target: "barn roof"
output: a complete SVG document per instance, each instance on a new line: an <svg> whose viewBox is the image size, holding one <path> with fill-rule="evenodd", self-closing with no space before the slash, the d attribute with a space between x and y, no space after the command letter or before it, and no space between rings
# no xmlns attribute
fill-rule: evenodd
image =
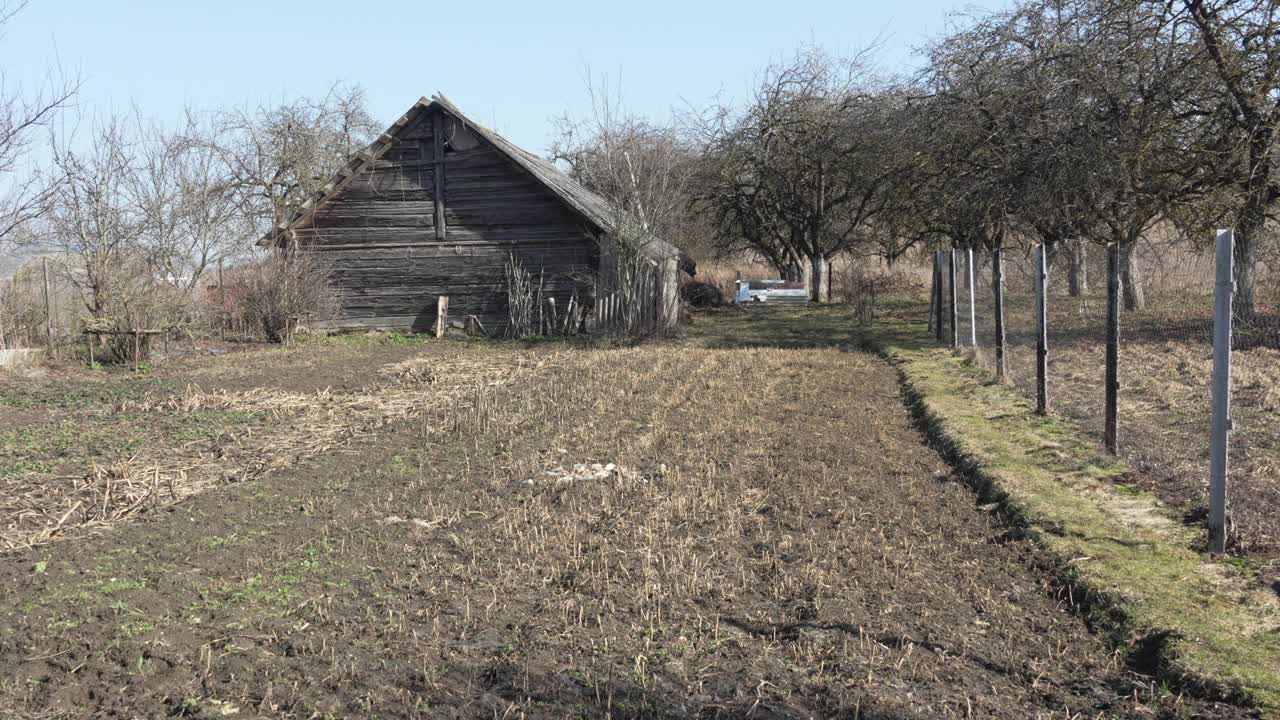
<svg viewBox="0 0 1280 720"><path fill-rule="evenodd" d="M279 243L286 231L308 225L315 211L341 190L348 181L377 160L392 147L402 131L411 126L420 115L435 108L440 108L457 118L523 169L599 230L628 238L643 252L657 261L678 256L682 268L692 275L694 263L683 250L651 233L633 216L562 172L550 162L516 145L498 133L473 121L444 96L437 94L431 98L423 97L362 152L355 155L324 185L303 203L291 218L268 233L258 244L264 246Z"/></svg>

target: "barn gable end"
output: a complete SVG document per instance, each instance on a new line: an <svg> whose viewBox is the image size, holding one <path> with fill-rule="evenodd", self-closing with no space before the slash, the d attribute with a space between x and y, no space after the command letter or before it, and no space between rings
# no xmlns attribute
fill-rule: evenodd
<svg viewBox="0 0 1280 720"><path fill-rule="evenodd" d="M512 257L542 282L544 298L563 310L573 298L590 308L596 279L609 274L609 249L620 236L643 253L656 272L655 317L674 323L679 265L692 275L693 263L676 248L653 236L632 218L560 172L553 165L470 120L445 98L421 99L365 151L351 159L316 195L308 199L291 219L274 230L262 243L298 249L324 261L342 298L342 317L311 322L312 327L427 330L434 324L439 297L448 295L450 316L476 315L490 332L501 331L508 320L505 265Z"/></svg>
<svg viewBox="0 0 1280 720"><path fill-rule="evenodd" d="M378 329L429 329L434 322L438 297L449 296L452 316L476 315L488 330L500 329L507 319L505 265L512 256L544 282L546 295L563 308L576 293L580 303L590 294L589 280L598 266L597 227L460 116L438 102L422 102L412 110L343 175L335 178L334 187L288 224L287 233L296 246L322 260L329 269L334 287L342 294L342 318L312 323L318 326Z"/></svg>

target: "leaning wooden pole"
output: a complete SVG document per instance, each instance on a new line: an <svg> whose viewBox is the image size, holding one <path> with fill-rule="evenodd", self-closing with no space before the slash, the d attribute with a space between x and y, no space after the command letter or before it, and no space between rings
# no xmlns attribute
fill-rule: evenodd
<svg viewBox="0 0 1280 720"><path fill-rule="evenodd" d="M1036 381L1037 413L1044 415L1049 411L1048 364L1047 311L1047 264L1045 248L1042 243L1035 248L1035 275L1037 350Z"/></svg>
<svg viewBox="0 0 1280 720"><path fill-rule="evenodd" d="M1108 282L1105 363L1105 401L1104 442L1107 450L1113 454L1118 453L1118 413L1119 369L1118 365L1120 338L1120 319L1122 290L1120 247L1118 243L1112 243L1107 249Z"/></svg>
<svg viewBox="0 0 1280 720"><path fill-rule="evenodd" d="M43 287L43 294L44 306L46 314L46 336L48 351L52 356L54 348L54 338L55 334L54 323L54 314L52 302L52 297L47 257L42 259Z"/></svg>
<svg viewBox="0 0 1280 720"><path fill-rule="evenodd" d="M1006 342L1006 334L1004 318L1004 306L1003 287L1004 289L1002 251L998 248L993 251L992 260L992 279L994 302L995 342L995 366L996 378L998 382L1004 382L1006 378L1006 360L1005 356Z"/></svg>
<svg viewBox="0 0 1280 720"><path fill-rule="evenodd" d="M948 252L948 292L949 296L948 313L950 336L950 346L953 350L958 347L959 337L958 327L957 290L956 284L957 274L956 261L957 251L953 249Z"/></svg>
<svg viewBox="0 0 1280 720"><path fill-rule="evenodd" d="M1210 553L1220 554L1226 552L1227 536L1227 478L1229 466L1230 395L1232 315L1234 287L1233 271L1234 237L1232 229L1219 230L1217 238L1213 369L1209 515L1208 520Z"/></svg>

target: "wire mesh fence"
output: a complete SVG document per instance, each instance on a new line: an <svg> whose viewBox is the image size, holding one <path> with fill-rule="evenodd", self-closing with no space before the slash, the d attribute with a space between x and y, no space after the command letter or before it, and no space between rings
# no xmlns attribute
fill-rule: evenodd
<svg viewBox="0 0 1280 720"><path fill-rule="evenodd" d="M1044 336L1047 352L1043 391L1037 369L1039 330L1037 319L1036 247L1001 251L1005 378L1034 402L1042 391L1051 414L1069 418L1104 445L1113 440L1129 471L1115 480L1136 490L1151 492L1181 510L1189 521L1205 520L1209 514L1216 264L1213 242L1195 248L1172 238L1144 238L1127 253L1116 251L1118 330L1114 431L1108 432L1107 371L1109 248L1089 243L1066 242L1045 251ZM1233 321L1230 398L1228 547L1236 551L1280 555L1280 336L1280 247L1257 248L1255 292L1249 303L1237 302ZM957 348L996 374L997 303L991 250L956 250L955 321ZM944 284L950 285L950 252L942 258ZM949 325L950 307L942 313L943 325ZM946 306L951 293L949 286L941 297ZM948 342L950 327L939 335Z"/></svg>
<svg viewBox="0 0 1280 720"><path fill-rule="evenodd" d="M262 342L264 330L248 318L244 306L242 283L221 284L223 273L217 272L207 282L183 295L171 286L161 286L170 304L169 322L154 323L130 318L97 320L88 311L83 280L78 284L68 278L76 269L64 259L51 256L27 260L0 277L0 351L40 351L35 357L62 360L90 360L94 355L89 346L91 339L99 345L95 358L106 363L119 359L110 351L108 338L114 335L126 336L135 333L154 339L156 348L190 346L199 339L217 339L221 341ZM157 295L137 294L130 298L134 309L154 303ZM0 354L0 368L4 367L12 353ZM34 356L23 355L24 363Z"/></svg>
<svg viewBox="0 0 1280 720"><path fill-rule="evenodd" d="M16 269L12 274L0 278L0 350L36 348L58 348L71 343L78 328L75 320L77 307L73 289L64 282L44 262L30 262Z"/></svg>

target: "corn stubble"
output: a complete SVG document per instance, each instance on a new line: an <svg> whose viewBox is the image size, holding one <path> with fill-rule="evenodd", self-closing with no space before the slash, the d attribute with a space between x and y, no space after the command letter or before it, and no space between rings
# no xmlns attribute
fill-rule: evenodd
<svg viewBox="0 0 1280 720"><path fill-rule="evenodd" d="M0 669L39 664L40 682L0 681L0 704L43 717L60 696L125 716L162 706L187 715L254 714L270 717L668 717L877 718L1248 717L1244 711L1173 693L1141 675L1088 628L1030 560L1032 549L983 509L910 425L892 369L872 356L836 350L704 349L668 344L616 350L448 352L383 368L383 383L358 391L297 396L282 392L186 393L148 405L151 412L180 412L213 405L278 415L261 435L226 453L227 468L252 457L292 457L255 489L228 487L184 502L190 517L122 525L115 535L52 545L45 576L0 564L0 573L23 577L36 614L14 614L12 641L0 636ZM74 564L109 575L100 598L59 568ZM117 589L121 578L148 577L156 589ZM168 545L147 539L174 536L220 540ZM143 549L120 560L118 542Z"/></svg>
<svg viewBox="0 0 1280 720"><path fill-rule="evenodd" d="M550 376L498 388L442 434L429 431L407 487L368 508L371 518L402 512L412 496L428 499L413 523L396 523L415 568L403 591L432 598L426 607L401 617L392 632L415 635L421 678L434 707L490 703L495 716L732 717L1125 717L1146 712L1194 715L1201 702L1180 697L1139 676L1069 613L1044 576L1027 566L1028 549L998 528L909 425L890 369L870 356L833 350L673 350L668 347L593 352L566 359Z"/></svg>

